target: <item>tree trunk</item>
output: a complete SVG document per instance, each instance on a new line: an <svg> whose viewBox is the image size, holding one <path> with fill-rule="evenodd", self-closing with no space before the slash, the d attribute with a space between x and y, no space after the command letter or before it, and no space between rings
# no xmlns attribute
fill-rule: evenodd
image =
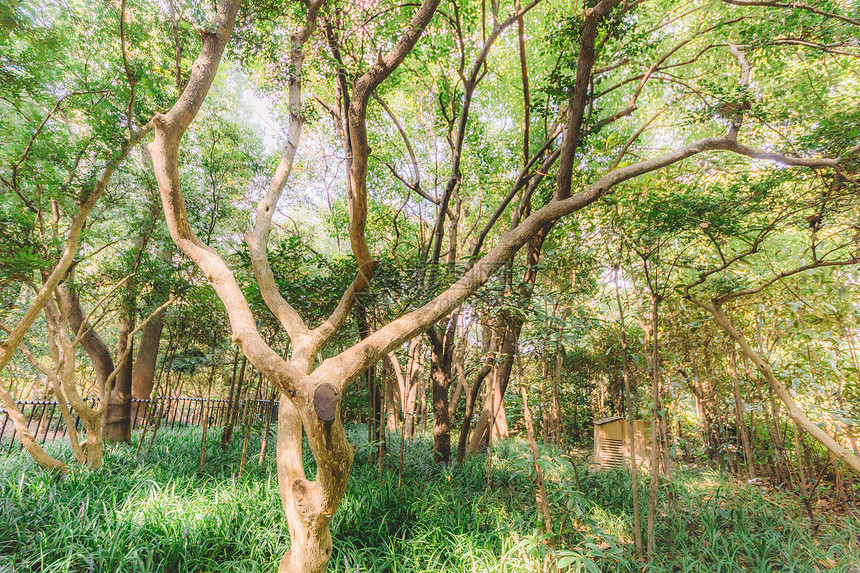
<svg viewBox="0 0 860 573"><path fill-rule="evenodd" d="M444 371L443 358L431 349L431 376L434 419L434 462L448 464L450 460L450 431L448 415L448 388L449 378Z"/></svg>
<svg viewBox="0 0 860 573"><path fill-rule="evenodd" d="M624 313L618 281L618 272L616 269L615 278L616 299L619 309L619 318L622 352L622 372L626 415L628 419L628 430L630 465L631 470L634 526L634 540L636 553L641 555L642 551L641 523L639 507L638 476L638 469L636 457L635 427L634 422L635 417L633 395L629 376L628 345Z"/></svg>
<svg viewBox="0 0 860 573"><path fill-rule="evenodd" d="M456 377L456 382L453 389L452 395L449 400L448 414L449 420L453 420L458 409L459 403L464 393L468 393L470 388L468 383L464 365L466 350L469 344L468 336L472 325L471 322L464 327L460 329L460 333L459 342L453 355L453 370Z"/></svg>
<svg viewBox="0 0 860 573"><path fill-rule="evenodd" d="M456 313L447 320L444 327L433 327L426 332L430 343L430 380L432 387L434 418L434 462L448 464L450 460L450 424L448 408L448 388L450 383L453 361L454 339L458 317Z"/></svg>
<svg viewBox="0 0 860 573"><path fill-rule="evenodd" d="M464 415L458 443L457 456L457 462L462 464L465 458L467 442L474 410L474 405L480 390L483 381L492 370L492 355L490 355L477 375L471 386L467 395Z"/></svg>
<svg viewBox="0 0 860 573"><path fill-rule="evenodd" d="M792 473L785 450L783 437L779 429L778 411L773 396L772 389L768 388L768 397L762 396L762 400L767 402L767 406L764 410L768 431L775 450L776 464L775 463L776 475L778 481L791 485L792 481Z"/></svg>
<svg viewBox="0 0 860 573"><path fill-rule="evenodd" d="M278 394L277 388L273 388L271 395L269 397L266 412L266 420L263 432L260 451L258 461L258 465L262 465L267 449L270 430L270 426L273 403Z"/></svg>
<svg viewBox="0 0 860 573"><path fill-rule="evenodd" d="M422 367L421 337L417 336L410 341L408 354L406 379L408 386L406 393L404 414L405 436L410 438L415 436L416 422L416 402Z"/></svg>
<svg viewBox="0 0 860 573"><path fill-rule="evenodd" d="M238 477L242 477L247 458L247 454L252 426L253 416L257 405L257 401L262 394L262 389L264 382L264 378L261 371L259 375L257 388L255 389L246 402L245 423L245 433Z"/></svg>
<svg viewBox="0 0 860 573"><path fill-rule="evenodd" d="M118 443L129 442L131 435L131 416L132 360L126 360L116 377L113 386L108 395L108 403L102 421L102 430L104 439L109 443ZM117 356L122 357L127 347L134 344L129 336L134 327L132 312L123 312L119 327L117 350Z"/></svg>
<svg viewBox="0 0 860 573"><path fill-rule="evenodd" d="M743 401L739 385L736 353L733 345L731 353L731 375L735 405L735 410L738 433L740 435L749 479L753 479L757 477L750 437L746 423Z"/></svg>
<svg viewBox="0 0 860 573"><path fill-rule="evenodd" d="M208 380L207 389L207 397L203 412L203 429L201 441L201 447L199 468L200 472L204 469L207 444L207 437L209 425L209 413L211 398L211 392L214 373L214 364Z"/></svg>
<svg viewBox="0 0 860 573"><path fill-rule="evenodd" d="M463 396L464 392L468 392L469 387L464 373L455 361L453 368L452 377L453 383L449 387L450 394L448 402L448 414L449 420L453 420L457 414L459 403Z"/></svg>
<svg viewBox="0 0 860 573"><path fill-rule="evenodd" d="M406 403L409 387L409 382L407 378L404 374L400 363L396 353L392 351L387 354L388 361L390 365L394 379L395 386L393 389L394 399L395 421L403 420L405 416Z"/></svg>
<svg viewBox="0 0 860 573"><path fill-rule="evenodd" d="M417 404L418 418L418 427L422 433L426 433L428 420L427 395L427 380L421 380L419 383L417 395L418 400Z"/></svg>
<svg viewBox="0 0 860 573"><path fill-rule="evenodd" d="M112 355L106 343L92 328L86 327L83 332L80 342L87 354L92 364L99 387L101 388L114 369L114 363ZM73 331L78 333L86 318L80 305L78 296L74 291L70 290L68 285L64 283L57 287L57 297L61 313L66 316ZM104 399L104 395L99 398Z"/></svg>
<svg viewBox="0 0 860 573"><path fill-rule="evenodd" d="M354 448L347 440L340 421L339 400L335 405L331 422L321 419L313 404L307 403L301 411L287 397L281 396L278 417L277 451L279 488L290 531L291 549L284 554L279 567L279 573L324 573L332 552L332 541L329 524L344 494L352 466ZM313 483L306 479L302 461L303 425L309 428L308 441L317 463L317 479ZM326 387L333 388L333 384L323 383L317 387L316 396ZM323 417L329 418L328 412L324 412Z"/></svg>
<svg viewBox="0 0 860 573"><path fill-rule="evenodd" d="M651 299L651 340L652 344L651 369L652 402L651 407L651 432L652 452L650 468L650 478L647 535L647 551L649 555L653 554L655 548L654 543L654 531L656 519L656 501L659 485L660 471L661 441L658 437L659 432L660 402L659 352L658 339L658 331L659 325L658 314L660 299L656 293L652 292Z"/></svg>
<svg viewBox="0 0 860 573"><path fill-rule="evenodd" d="M375 443L374 453L381 462L384 451L384 433L383 424L382 397L376 375L377 368L374 364L364 372L368 393L368 442ZM372 334L371 324L363 301L359 300L355 306L355 314L357 322L359 338L363 340Z"/></svg>
<svg viewBox="0 0 860 573"><path fill-rule="evenodd" d="M516 314L503 320L504 330L500 352L501 359L497 364L492 378L495 382L492 388L488 386L487 398L469 445L469 451L475 452L490 441L491 437L502 439L509 437L503 401L512 370L514 355L519 349L519 339L524 321L521 315ZM525 307L531 300L531 287L536 281L543 242L554 224L551 223L538 231L526 245L526 267L519 290L519 305ZM530 211L530 200L524 204L519 216L527 216ZM499 404L493 401L498 394Z"/></svg>
<svg viewBox="0 0 860 573"><path fill-rule="evenodd" d="M242 354L242 361L238 381L230 397L230 401L228 405L227 422L222 432L221 441L221 446L224 447L231 441L241 395L247 362L247 357Z"/></svg>
<svg viewBox="0 0 860 573"><path fill-rule="evenodd" d="M213 333L211 360L212 361L207 382L207 395L205 404L203 410L203 418L202 422L203 428L201 443L201 448L199 469L202 471L204 467L207 443L207 438L209 423L209 411L212 387L215 375L216 369L220 364L219 361L216 361L215 354L217 343L217 335ZM138 357L141 357L139 351Z"/></svg>
<svg viewBox="0 0 860 573"><path fill-rule="evenodd" d="M551 402L551 429L553 437L553 441L557 448L561 448L563 440L563 433L561 429L564 422L560 396L561 376L562 378L564 355L563 348L560 344L556 349L555 366L552 377Z"/></svg>
<svg viewBox="0 0 860 573"><path fill-rule="evenodd" d="M503 400L508 384L513 365L514 355L517 349L522 320L515 318L509 326L505 328L500 353L500 359L494 367L493 379L496 384L487 386L483 408L480 416L475 425L475 429L470 440L468 451L476 452L487 445L491 439L507 439L507 423L504 411Z"/></svg>
<svg viewBox="0 0 860 573"><path fill-rule="evenodd" d="M391 361L384 361L382 369L383 375L383 383L385 391L385 399L384 404L386 424L387 430L392 432L396 430L399 411L400 399L400 395L398 382L395 376L395 372Z"/></svg>
<svg viewBox="0 0 860 573"><path fill-rule="evenodd" d="M131 385L131 394L132 398L141 400L150 398L154 383L159 347L164 324L163 312L150 320L142 330L139 345L134 363Z"/></svg>

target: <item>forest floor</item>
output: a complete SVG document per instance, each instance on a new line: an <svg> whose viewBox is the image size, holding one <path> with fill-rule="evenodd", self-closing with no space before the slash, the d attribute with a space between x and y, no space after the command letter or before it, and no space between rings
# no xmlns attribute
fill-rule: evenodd
<svg viewBox="0 0 860 573"><path fill-rule="evenodd" d="M846 571L860 563L860 502L833 511L822 505L817 511L818 531L814 536L798 496L769 487L757 487L710 470L681 469L661 488L655 555L650 561L638 561L632 548L631 477L623 471L588 472L586 462L575 466L547 448L539 459L546 475L556 542L542 535L527 445L514 439L493 447L491 483L488 488L486 455L471 456L463 466L439 467L432 463L431 441L422 437L406 443L402 485L398 487L399 440L393 435L381 476L363 427L348 430L358 449L348 491L332 523L335 552L328 570L356 572L499 573L559 571L622 572ZM237 478L243 439L238 435L224 451L219 444L220 430L210 431L204 471L198 471L201 430L192 428L160 433L151 452L135 457L135 444L108 447L103 470L91 472L77 467L61 480L39 471L23 451L0 458L0 572L114 573L119 572L273 572L288 543L288 531L280 505L272 450L259 465L260 437L252 438L244 476ZM647 475L641 480L643 527L647 513ZM61 443L47 446L62 456Z"/></svg>

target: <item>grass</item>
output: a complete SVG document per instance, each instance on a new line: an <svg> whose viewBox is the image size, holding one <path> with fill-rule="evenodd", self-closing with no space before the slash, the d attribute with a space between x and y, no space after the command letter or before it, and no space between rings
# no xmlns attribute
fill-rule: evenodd
<svg viewBox="0 0 860 573"><path fill-rule="evenodd" d="M637 561L632 550L630 476L620 471L590 473L548 450L539 458L547 478L556 538L542 536L526 445L516 439L494 447L492 487L487 489L486 456L473 456L463 465L444 468L432 464L431 442L421 438L407 444L402 488L396 485L396 436L380 479L362 428L354 428L350 435L358 450L347 493L332 523L335 548L330 571L508 573L567 570L600 572L841 571L860 563L860 512L855 506L839 513L819 512L820 529L814 538L796 496L744 485L711 471L678 470L661 491L656 557L647 563ZM274 571L290 540L277 493L277 475L271 451L261 467L251 455L243 478L237 479L241 439L223 451L218 445L219 431L210 433L206 468L198 472L200 432L195 428L161 433L149 457L134 458L134 444L108 447L103 470L91 472L76 467L62 480L41 472L23 452L0 459L0 572L237 572ZM56 455L69 456L60 444L53 444ZM249 452L259 452L259 440L252 440ZM647 492L644 476L640 491Z"/></svg>

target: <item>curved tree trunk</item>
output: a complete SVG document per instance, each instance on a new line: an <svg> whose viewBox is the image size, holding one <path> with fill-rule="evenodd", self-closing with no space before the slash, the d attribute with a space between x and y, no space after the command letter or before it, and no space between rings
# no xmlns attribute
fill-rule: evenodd
<svg viewBox="0 0 860 573"><path fill-rule="evenodd" d="M474 410L474 405L483 382L492 369L492 365L493 355L489 355L484 364L477 374L475 379L472 384L467 395L464 415L459 438L457 453L457 463L463 463L465 458L467 442Z"/></svg>
<svg viewBox="0 0 860 573"><path fill-rule="evenodd" d="M488 386L487 398L469 445L469 452L477 451L492 438L499 438L503 439L507 437L507 425L504 410L504 396L509 382L515 356L519 346L519 339L524 321L522 314L515 314L502 322L506 324L500 350L501 360L496 364L493 378L496 382L495 392ZM537 278L539 262L544 241L554 222L540 228L526 245L526 266L519 290L519 303L521 307L527 306L531 300L532 288ZM529 199L519 216L526 216L531 212ZM497 394L499 403L495 405L494 398ZM491 435L491 420L493 426Z"/></svg>
<svg viewBox="0 0 860 573"><path fill-rule="evenodd" d="M488 384L483 407L469 442L468 451L475 452L486 446L491 439L507 438L507 426L503 406L504 396L509 382L516 350L518 346L519 335L522 327L522 320L514 319L512 324L505 328L500 352L501 358L493 367L495 371L491 379L495 381L495 388Z"/></svg>
<svg viewBox="0 0 860 573"><path fill-rule="evenodd" d="M104 341L95 331L88 327L84 331L81 337L81 345L86 352L93 366L98 386L102 387L114 369L114 363L112 354ZM75 332L79 331L85 320L85 316L79 302L78 294L74 292L64 283L57 287L57 298L61 311L68 319L70 325Z"/></svg>
<svg viewBox="0 0 860 573"><path fill-rule="evenodd" d="M91 361L95 372L97 384L104 394L99 397L100 401L108 398L106 384L115 367L113 358L108 347L102 338L89 327L85 327L81 337L81 343ZM84 465L95 468L101 467L103 455L103 428L102 421L96 416L89 420L86 413L78 412L87 434L86 440L80 444L82 450L80 462ZM78 295L68 288L65 283L57 287L57 298L62 315L68 320L68 325L76 332L80 331L86 319L79 302ZM66 401L64 393L57 397L59 401ZM76 435L73 439L70 435L70 439L77 440Z"/></svg>
<svg viewBox="0 0 860 573"><path fill-rule="evenodd" d="M77 295L64 284L57 287L57 296L61 311L67 319L72 329L77 332L84 326L80 341L93 365L98 386L103 391L99 399L109 401L101 421L100 435L110 442L124 442L130 439L131 361L127 360L116 377L113 389L105 387L107 380L115 368L113 357L106 343L92 328L84 324L86 320ZM117 356L122 356L125 351L129 336L133 326L126 314L120 322ZM88 439L87 443L92 445L92 441Z"/></svg>

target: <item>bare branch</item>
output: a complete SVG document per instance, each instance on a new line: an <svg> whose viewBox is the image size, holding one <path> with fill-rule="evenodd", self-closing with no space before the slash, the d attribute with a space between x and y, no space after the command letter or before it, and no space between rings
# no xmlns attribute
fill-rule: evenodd
<svg viewBox="0 0 860 573"><path fill-rule="evenodd" d="M97 310L123 285L136 274L132 273L122 279L106 294L96 303L88 314L84 318L75 335L74 345L76 346L82 338L82 336L87 327L89 321Z"/></svg>
<svg viewBox="0 0 860 573"><path fill-rule="evenodd" d="M860 263L860 258L854 257L842 260L820 260L796 267L796 268L781 272L757 286L716 297L713 302L717 305L722 305L729 301L740 297L758 293L766 289L773 284L786 278L792 276L817 268L845 266L852 265Z"/></svg>
<svg viewBox="0 0 860 573"><path fill-rule="evenodd" d="M444 225L448 212L449 203L461 180L460 168L462 153L462 148L465 137L469 117L471 102L478 84L483 76L481 70L485 63L493 46L504 30L509 27L529 10L536 6L539 0L535 0L501 23L497 23L486 40L479 54L473 63L468 77L463 78L464 90L452 151L450 174L442 198L431 238L433 246L430 261L431 265L437 265L440 259L444 232Z"/></svg>
<svg viewBox="0 0 860 573"><path fill-rule="evenodd" d="M413 176L412 182L407 184L408 187L427 200L432 202L438 204L439 200L432 197L421 189L420 180L420 172L416 156L407 134L404 128L396 116L387 104L379 95L375 90L373 96L393 122L400 135L406 147L411 160ZM392 167L392 172L399 178L394 170Z"/></svg>
<svg viewBox="0 0 860 573"><path fill-rule="evenodd" d="M648 127L652 123L663 113L664 109L661 109L654 113L650 119L641 126L637 130L627 141L620 151L611 165L609 171L616 169L629 149L636 140Z"/></svg>

